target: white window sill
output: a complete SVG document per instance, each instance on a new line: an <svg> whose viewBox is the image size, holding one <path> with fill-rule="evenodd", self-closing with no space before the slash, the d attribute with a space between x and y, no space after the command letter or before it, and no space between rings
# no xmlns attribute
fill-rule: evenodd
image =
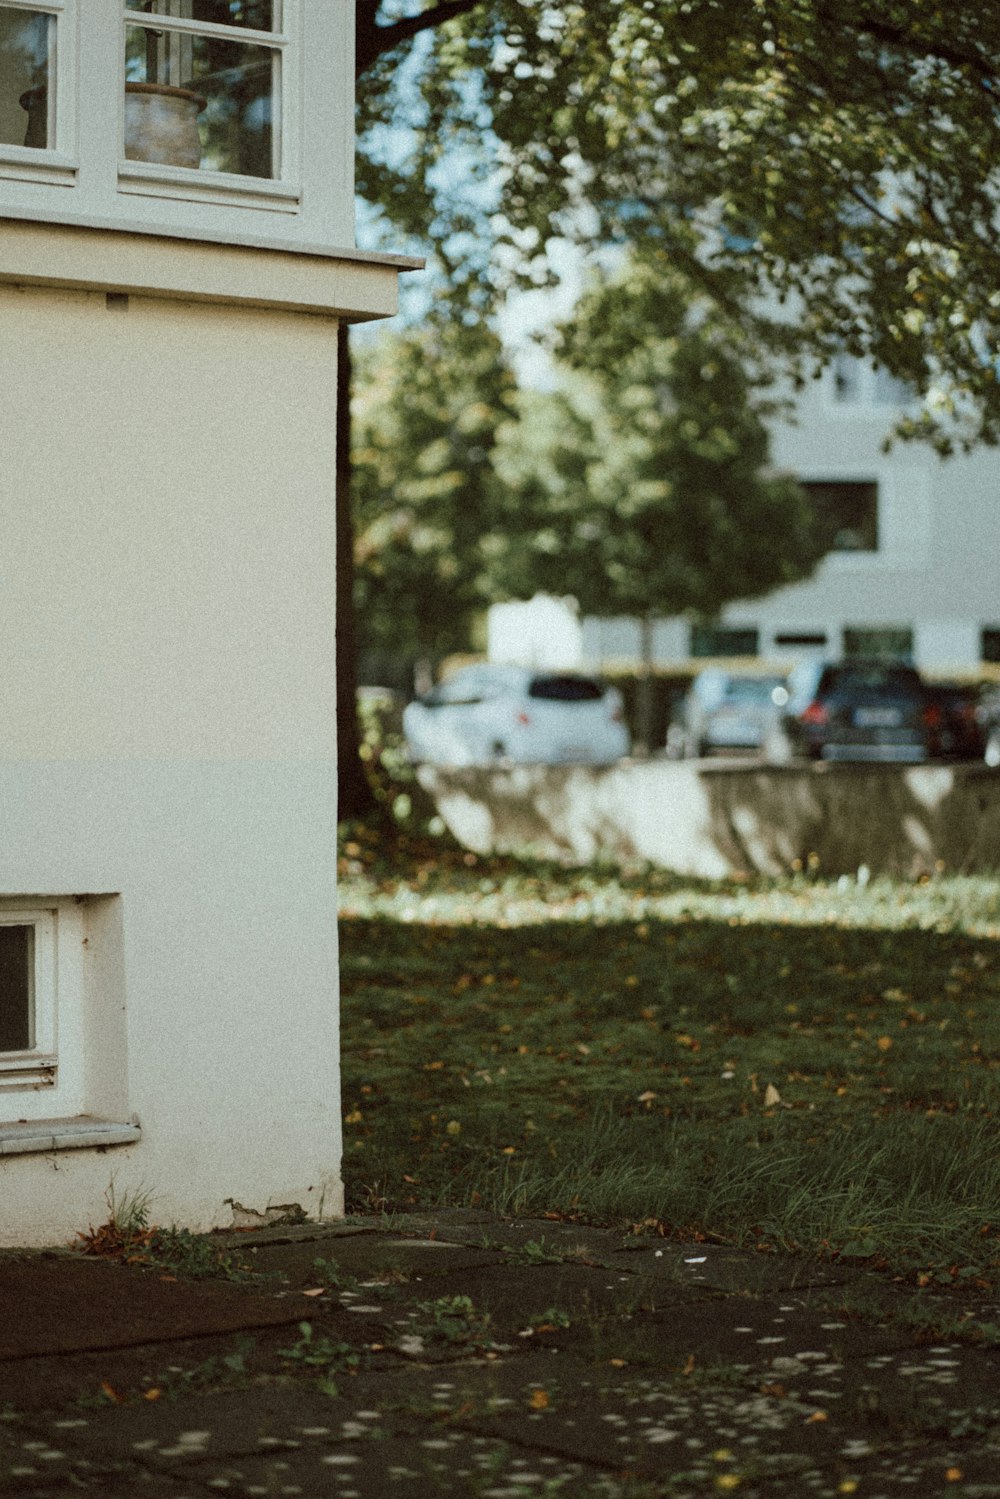
<svg viewBox="0 0 1000 1499"><path fill-rule="evenodd" d="M0 1124L0 1156L82 1148L104 1148L135 1143L141 1138L140 1125L109 1120L86 1115Z"/></svg>

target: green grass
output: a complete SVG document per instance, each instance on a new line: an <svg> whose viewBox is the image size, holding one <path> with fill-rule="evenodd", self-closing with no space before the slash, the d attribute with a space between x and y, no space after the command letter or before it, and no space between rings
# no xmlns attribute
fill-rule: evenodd
<svg viewBox="0 0 1000 1499"><path fill-rule="evenodd" d="M996 1150L1000 1047L1000 882L944 876L921 884L796 881L695 884L660 873L631 874L486 860L411 840L390 857L355 831L342 858L342 902L346 1171L351 1206L480 1205L502 1212L570 1215L601 1223L713 1235L730 1241L878 1259L941 1279L990 1275L1000 1258L1000 1151Z"/></svg>

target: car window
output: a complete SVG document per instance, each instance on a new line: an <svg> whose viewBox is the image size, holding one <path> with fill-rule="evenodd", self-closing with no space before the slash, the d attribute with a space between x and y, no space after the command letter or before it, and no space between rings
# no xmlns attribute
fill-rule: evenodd
<svg viewBox="0 0 1000 1499"><path fill-rule="evenodd" d="M779 676L756 678L731 678L727 684L725 696L728 702L761 705L772 702L772 695L777 688L784 685L784 679Z"/></svg>
<svg viewBox="0 0 1000 1499"><path fill-rule="evenodd" d="M533 678L528 689L528 695L532 698L571 702L596 701L604 697L604 689L600 683L592 679L567 675L552 674Z"/></svg>
<svg viewBox="0 0 1000 1499"><path fill-rule="evenodd" d="M905 693L910 694L921 689L920 677L915 671L902 667L872 666L842 667L834 672L828 690L843 694L859 692Z"/></svg>

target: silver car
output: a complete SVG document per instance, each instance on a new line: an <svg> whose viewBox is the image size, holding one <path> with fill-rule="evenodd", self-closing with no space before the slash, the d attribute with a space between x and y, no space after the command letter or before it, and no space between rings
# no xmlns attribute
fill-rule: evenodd
<svg viewBox="0 0 1000 1499"><path fill-rule="evenodd" d="M760 749L772 724L787 700L786 677L776 673L753 675L730 672L717 668L707 668L695 677L668 732L667 751L672 757L704 756L716 751L743 751Z"/></svg>
<svg viewBox="0 0 1000 1499"><path fill-rule="evenodd" d="M508 762L609 764L630 753L630 736L624 720L621 693L595 678L573 673L484 664L461 669L403 711L403 728L410 759L448 766L473 766Z"/></svg>

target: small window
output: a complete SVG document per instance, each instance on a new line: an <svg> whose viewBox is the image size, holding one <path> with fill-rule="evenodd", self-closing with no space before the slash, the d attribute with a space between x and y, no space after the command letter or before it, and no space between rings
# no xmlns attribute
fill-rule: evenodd
<svg viewBox="0 0 1000 1499"><path fill-rule="evenodd" d="M775 633L774 641L775 647L798 648L825 648L827 643L827 637L825 633L815 632L790 633Z"/></svg>
<svg viewBox="0 0 1000 1499"><path fill-rule="evenodd" d="M914 643L912 627L871 627L845 628L843 635L843 652L845 659L863 658L907 662L912 660Z"/></svg>
<svg viewBox="0 0 1000 1499"><path fill-rule="evenodd" d="M800 480L801 486L810 497L816 518L830 552L873 552L878 550L878 487L876 482L847 480L823 481Z"/></svg>
<svg viewBox="0 0 1000 1499"><path fill-rule="evenodd" d="M0 909L0 1094L11 1088L44 1089L54 1087L57 1075L56 1034L56 937L57 911Z"/></svg>
<svg viewBox="0 0 1000 1499"><path fill-rule="evenodd" d="M751 628L728 627L706 624L696 624L691 629L690 652L693 657L736 656L757 656L759 648L758 630Z"/></svg>
<svg viewBox="0 0 1000 1499"><path fill-rule="evenodd" d="M986 663L1000 663L1000 626L984 627L981 632L981 660Z"/></svg>
<svg viewBox="0 0 1000 1499"><path fill-rule="evenodd" d="M57 136L55 73L58 12L62 7L30 8L7 0L0 4L0 146L28 147L33 150L49 150L55 148Z"/></svg>

